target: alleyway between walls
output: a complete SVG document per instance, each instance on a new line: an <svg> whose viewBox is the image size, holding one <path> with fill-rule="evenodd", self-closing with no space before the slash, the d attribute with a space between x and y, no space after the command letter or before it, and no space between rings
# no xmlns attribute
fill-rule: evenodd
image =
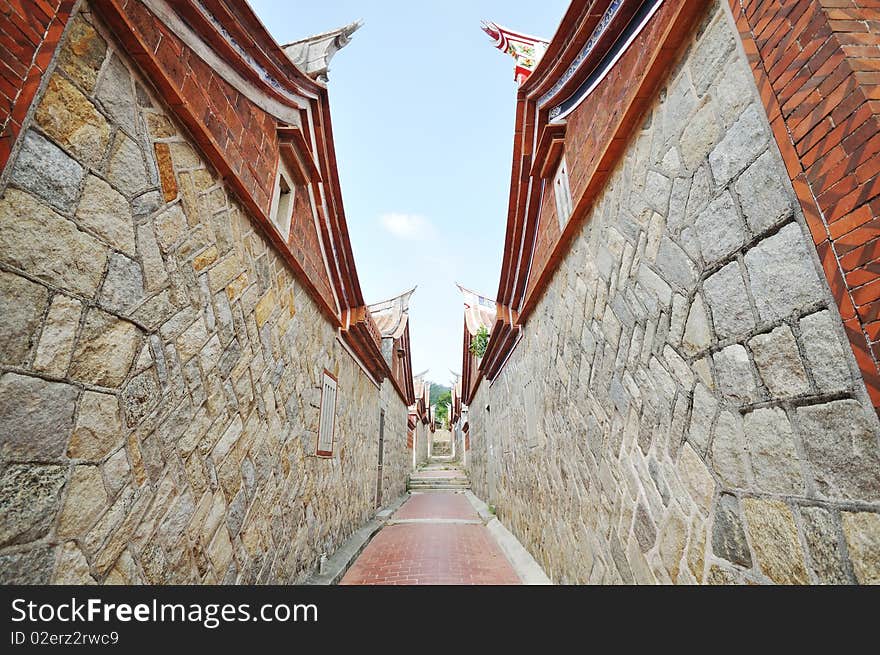
<svg viewBox="0 0 880 655"><path fill-rule="evenodd" d="M464 475L459 469L442 464L430 464L422 471L413 475L411 486L428 485L425 491L414 492L393 515L386 525L373 539L341 580L342 585L379 584L406 585L449 584L521 584L520 578L464 492L447 488L461 484Z"/></svg>

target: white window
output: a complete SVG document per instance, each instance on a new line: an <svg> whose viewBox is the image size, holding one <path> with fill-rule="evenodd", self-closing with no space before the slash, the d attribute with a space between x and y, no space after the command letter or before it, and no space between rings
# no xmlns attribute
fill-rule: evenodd
<svg viewBox="0 0 880 655"><path fill-rule="evenodd" d="M557 213L560 229L564 229L571 215L573 210L571 193L569 183L567 166L564 156L560 162L554 178L554 189Z"/></svg>
<svg viewBox="0 0 880 655"><path fill-rule="evenodd" d="M278 171L271 211L272 220L275 226L286 241L289 235L295 189L290 173L282 161L279 160Z"/></svg>
<svg viewBox="0 0 880 655"><path fill-rule="evenodd" d="M337 383L336 379L325 371L323 378L320 415L319 424L319 432L317 448L317 455L322 456L332 456L333 445Z"/></svg>

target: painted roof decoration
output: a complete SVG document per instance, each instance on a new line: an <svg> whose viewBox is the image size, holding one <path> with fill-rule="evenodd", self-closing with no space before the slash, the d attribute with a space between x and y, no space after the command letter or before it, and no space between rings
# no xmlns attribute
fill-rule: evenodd
<svg viewBox="0 0 880 655"><path fill-rule="evenodd" d="M539 37L523 34L484 19L481 23L482 30L493 39L495 47L514 58L516 62L515 79L518 84L522 84L535 68L549 45L548 40Z"/></svg>
<svg viewBox="0 0 880 655"><path fill-rule="evenodd" d="M465 320L468 331L471 335L475 335L480 327L484 327L490 332L495 322L496 316L496 302L490 299L460 285L456 284L464 296L465 316Z"/></svg>
<svg viewBox="0 0 880 655"><path fill-rule="evenodd" d="M347 25L327 32L308 37L281 47L295 65L312 78L324 82L328 82L329 64L334 55L349 43L354 32L358 30L363 24L363 20L357 20Z"/></svg>
<svg viewBox="0 0 880 655"><path fill-rule="evenodd" d="M408 319L409 300L417 287L413 288L393 298L367 306L383 338L389 338L398 339L402 337L407 325Z"/></svg>

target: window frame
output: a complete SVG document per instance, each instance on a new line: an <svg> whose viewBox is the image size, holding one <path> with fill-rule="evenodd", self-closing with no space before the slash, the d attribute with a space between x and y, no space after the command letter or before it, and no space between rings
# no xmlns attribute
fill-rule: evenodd
<svg viewBox="0 0 880 655"><path fill-rule="evenodd" d="M335 436L336 411L336 407L338 392L338 380L334 375L325 369L322 376L321 397L319 412L319 421L316 448L316 456L321 457L333 457ZM328 445L327 441L322 442L322 434L324 434L325 420L330 420L329 433L329 451L321 447ZM328 408L326 400L326 390L331 387L333 391L332 404L332 408Z"/></svg>
<svg viewBox="0 0 880 655"><path fill-rule="evenodd" d="M279 156L270 214L270 221L283 238L286 243L289 239L296 193L295 178L281 157ZM282 181L288 188L287 198L282 205ZM279 217L282 211L287 215L287 219L283 225L279 225Z"/></svg>
<svg viewBox="0 0 880 655"><path fill-rule="evenodd" d="M560 229L563 230L568 223L573 213L573 201L570 187L569 176L569 172L565 156L566 155L562 154L553 177L553 186L557 217Z"/></svg>

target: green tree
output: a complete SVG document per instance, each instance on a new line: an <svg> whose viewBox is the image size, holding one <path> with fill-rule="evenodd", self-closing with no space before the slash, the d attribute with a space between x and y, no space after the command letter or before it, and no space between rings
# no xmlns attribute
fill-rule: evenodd
<svg viewBox="0 0 880 655"><path fill-rule="evenodd" d="M485 326L480 326L477 332L473 336L469 348L471 353L478 358L482 358L487 350L489 337L489 332Z"/></svg>
<svg viewBox="0 0 880 655"><path fill-rule="evenodd" d="M435 382L431 382L431 386L429 400L429 404L432 405L438 404L439 399L444 393L448 394L451 390L451 388Z"/></svg>
<svg viewBox="0 0 880 655"><path fill-rule="evenodd" d="M448 409L447 404L451 404L451 392L448 389L438 396L436 403L436 418L444 425L448 425Z"/></svg>

